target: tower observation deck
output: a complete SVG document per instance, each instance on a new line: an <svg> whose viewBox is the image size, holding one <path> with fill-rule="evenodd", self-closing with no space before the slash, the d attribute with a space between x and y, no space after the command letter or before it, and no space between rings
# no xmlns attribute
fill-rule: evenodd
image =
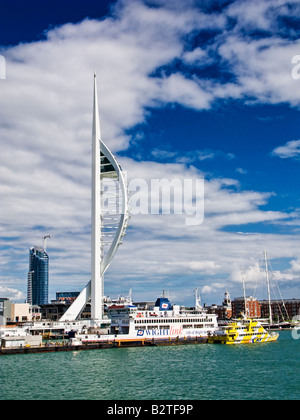
<svg viewBox="0 0 300 420"><path fill-rule="evenodd" d="M93 128L92 131L92 176L91 187L92 193L91 216L91 280L82 291L70 307L61 318L60 321L73 321L78 319L86 303L91 299L91 318L97 323L101 323L103 316L104 274L112 261L125 233L129 217L128 212L128 201L127 186L125 176L120 166L111 152L101 140L97 92L97 82L95 73L94 78Z"/></svg>

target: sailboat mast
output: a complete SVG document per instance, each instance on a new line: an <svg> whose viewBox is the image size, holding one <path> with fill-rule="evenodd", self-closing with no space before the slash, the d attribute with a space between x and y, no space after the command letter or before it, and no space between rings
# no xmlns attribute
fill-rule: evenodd
<svg viewBox="0 0 300 420"><path fill-rule="evenodd" d="M269 273L268 268L267 253L264 249L265 266L266 270L266 274L267 288L268 292L269 310L269 320L270 326L272 323L272 312L271 305L270 290Z"/></svg>
<svg viewBox="0 0 300 420"><path fill-rule="evenodd" d="M244 271L244 267L241 268L241 273L243 285L244 298L245 314L246 318L248 315L247 304L246 295L245 284Z"/></svg>

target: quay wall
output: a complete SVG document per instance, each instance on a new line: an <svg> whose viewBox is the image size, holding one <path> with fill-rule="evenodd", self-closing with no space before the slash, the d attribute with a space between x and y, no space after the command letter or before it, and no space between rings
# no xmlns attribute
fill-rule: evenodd
<svg viewBox="0 0 300 420"><path fill-rule="evenodd" d="M163 346L178 345L199 344L203 344L207 343L207 338L178 338L170 340L168 339L146 340L148 339L140 340L117 340L95 343L74 345L66 344L62 344L34 346L7 348L0 348L0 355L23 354L70 351L95 350L103 349L118 348L140 347L149 346Z"/></svg>

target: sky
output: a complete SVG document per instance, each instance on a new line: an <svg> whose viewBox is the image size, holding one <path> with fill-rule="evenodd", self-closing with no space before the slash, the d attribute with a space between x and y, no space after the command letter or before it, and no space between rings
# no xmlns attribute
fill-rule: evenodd
<svg viewBox="0 0 300 420"><path fill-rule="evenodd" d="M0 54L5 60L6 78L0 80L0 295L21 303L26 299L29 247L42 244L42 236L51 234L47 246L50 262L49 299L55 299L56 291L80 291L90 279L90 205L93 72L97 72L99 105L102 139L116 156L133 188L135 180L144 180L148 187L153 180L204 180L204 218L197 224L187 224L186 214L132 214L125 238L105 276L105 295L127 295L131 287L134 300L154 300L166 289L171 301L192 306L196 287L201 291L202 303L220 304L226 290L234 297L243 295L242 276L245 281L247 294L266 299L265 275L261 268L264 249L269 257L274 291L286 298L300 298L300 213L299 190L300 160L300 6L298 1L266 0L140 0L39 2L13 0L0 8ZM132 205L137 197L137 190L131 192Z"/></svg>

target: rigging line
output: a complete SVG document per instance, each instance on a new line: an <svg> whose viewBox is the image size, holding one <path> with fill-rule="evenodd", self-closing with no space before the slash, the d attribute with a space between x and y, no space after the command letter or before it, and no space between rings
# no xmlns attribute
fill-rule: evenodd
<svg viewBox="0 0 300 420"><path fill-rule="evenodd" d="M263 264L264 264L263 258L261 252L257 254L257 259L255 260L259 262L258 263L259 273L261 273L265 272L265 268L263 268ZM258 286L260 278L259 274L258 273L256 284L254 289L253 296L256 296Z"/></svg>
<svg viewBox="0 0 300 420"><path fill-rule="evenodd" d="M256 295L256 293L259 280L259 276L257 276L257 279L253 294L254 298Z"/></svg>
<svg viewBox="0 0 300 420"><path fill-rule="evenodd" d="M280 288L275 276L274 275L274 280L276 285L281 299L282 305L285 311L287 318L288 319L289 319L289 315L284 302L283 296L282 296ZM270 264L272 272L273 273L274 273L272 269L271 262ZM283 315L282 316L283 318Z"/></svg>
<svg viewBox="0 0 300 420"><path fill-rule="evenodd" d="M276 294L273 283L271 283L272 290L275 298L276 303L282 319L284 319L283 316L281 309L281 307Z"/></svg>

